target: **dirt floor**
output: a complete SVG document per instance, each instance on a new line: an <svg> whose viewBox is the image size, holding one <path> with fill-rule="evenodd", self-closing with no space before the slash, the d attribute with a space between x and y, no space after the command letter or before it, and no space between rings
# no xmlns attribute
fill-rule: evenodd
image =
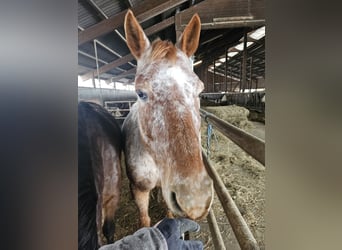
<svg viewBox="0 0 342 250"><path fill-rule="evenodd" d="M261 249L265 249L264 241L265 225L265 167L248 155L232 142L214 128L210 144L210 154L209 159L221 177L234 201L235 201L242 215L246 221L258 243ZM129 188L129 184L126 175L123 163L123 185L120 204L117 214L115 239L119 239L127 235L135 232L139 227L139 219L137 207L132 199ZM222 119L228 121L254 135L264 140L265 138L265 128L264 124L256 122L252 122L247 119L249 113L247 109L232 105L234 106L227 106L207 107L206 110L213 113ZM220 203L220 202L215 194L214 202L212 207L227 249L234 250L240 248ZM151 195L150 210L150 214L153 224L165 217L167 209L158 190L154 190ZM200 239L204 244L204 249L214 249L214 248L206 218L200 222L201 230L199 233L190 233L190 239ZM207 125L203 120L201 129L202 139L202 145L205 150L207 146Z"/></svg>

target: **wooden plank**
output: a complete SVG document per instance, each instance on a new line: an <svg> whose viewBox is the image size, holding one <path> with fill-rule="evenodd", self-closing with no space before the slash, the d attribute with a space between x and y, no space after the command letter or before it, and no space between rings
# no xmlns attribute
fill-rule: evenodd
<svg viewBox="0 0 342 250"><path fill-rule="evenodd" d="M125 14L127 13L127 9L115 15L102 21L88 28L83 31L79 32L78 37L78 46L86 42L106 34L110 32L119 27L123 26ZM188 0L170 0L162 2L155 0L145 1L131 9L136 16L138 21L141 23L165 11L181 4Z"/></svg>
<svg viewBox="0 0 342 250"><path fill-rule="evenodd" d="M219 118L213 115L202 109L200 109L201 116L204 118L220 131L222 133L236 144L247 153L259 162L265 166L265 142L251 134L246 132L239 128L230 124Z"/></svg>
<svg viewBox="0 0 342 250"><path fill-rule="evenodd" d="M106 19L78 33L78 45L80 45L86 42L94 39L104 34L106 34L123 25L125 15L127 11L128 10L125 10L108 19Z"/></svg>
<svg viewBox="0 0 342 250"><path fill-rule="evenodd" d="M220 22L204 23L202 26L202 30L211 29L219 29L230 28L249 27L258 27L264 25L265 25L265 19L259 19L257 20L244 20L228 21Z"/></svg>
<svg viewBox="0 0 342 250"><path fill-rule="evenodd" d="M135 60L134 59L133 55L129 54L125 56L123 56L123 57L105 65L99 68L99 73L101 74L106 72L112 69L120 66L133 60ZM174 24L175 21L174 17L171 17L166 19L161 22L154 25L146 29L145 32L146 35L149 36ZM89 79L93 76L97 76L97 69L93 71L88 73L81 76L84 81L85 81Z"/></svg>
<svg viewBox="0 0 342 250"><path fill-rule="evenodd" d="M149 36L166 28L174 24L175 23L175 19L173 16L163 20L163 21L156 24L144 30L146 36Z"/></svg>

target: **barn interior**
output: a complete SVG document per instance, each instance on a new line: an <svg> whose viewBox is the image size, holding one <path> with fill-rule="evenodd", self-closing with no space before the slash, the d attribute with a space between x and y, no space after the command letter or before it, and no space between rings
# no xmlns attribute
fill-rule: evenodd
<svg viewBox="0 0 342 250"><path fill-rule="evenodd" d="M245 0L228 1L224 0L181 0L177 1L135 0L78 0L78 66L79 86L103 89L113 89L134 90L134 79L137 63L127 47L123 28L124 14L131 8L151 41L156 38L167 39L175 43L194 13L198 13L201 18L202 26L199 46L193 58L194 71L205 84L205 88L201 96L205 99L216 102L224 101L257 108L262 108L259 96L246 95L248 100L244 100L239 93L251 93L265 90L265 2L258 0L249 1Z"/></svg>
<svg viewBox="0 0 342 250"><path fill-rule="evenodd" d="M258 121L264 122L265 102L265 0L78 0L78 95L80 100L94 100L105 107L122 122L135 100L134 81L137 63L127 46L123 27L125 15L128 9L132 10L150 40L159 38L176 42L194 13L198 13L202 22L199 46L192 59L194 71L203 82L205 87L201 95L201 107L233 105L243 116L235 125L252 133L252 124L246 119L252 116ZM264 250L264 239L265 223L263 218L264 212L264 191L265 179L264 166L244 153L230 141L224 141L223 137L218 131L212 140L213 148L212 161L218 163L218 171L251 230L260 248ZM124 199L130 208L119 208L118 229L116 237L120 238L134 231L138 227L136 209L133 202ZM216 203L214 206L220 231L227 249L243 249L234 236L233 230L222 209ZM201 222L202 234L189 236L204 241L205 249L217 249L206 220ZM155 222L164 216L157 204L152 203L151 208ZM203 147L205 145L206 127L202 127ZM123 194L129 196L128 186L126 182ZM227 115L218 110L210 110L219 115ZM218 151L225 147L229 147L229 151ZM231 114L227 121L233 122ZM232 165L230 170L225 164ZM232 176L238 178L232 181ZM246 180L250 177L251 181Z"/></svg>

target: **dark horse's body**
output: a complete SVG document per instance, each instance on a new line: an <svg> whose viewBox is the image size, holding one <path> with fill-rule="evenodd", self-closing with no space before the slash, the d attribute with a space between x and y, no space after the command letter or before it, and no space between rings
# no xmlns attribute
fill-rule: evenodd
<svg viewBox="0 0 342 250"><path fill-rule="evenodd" d="M103 244L113 242L114 238L114 215L118 204L120 193L121 172L120 161L122 146L122 139L121 130L113 116L98 104L87 102L80 102L78 105L78 248L83 250L96 249ZM104 235L108 242L103 241Z"/></svg>

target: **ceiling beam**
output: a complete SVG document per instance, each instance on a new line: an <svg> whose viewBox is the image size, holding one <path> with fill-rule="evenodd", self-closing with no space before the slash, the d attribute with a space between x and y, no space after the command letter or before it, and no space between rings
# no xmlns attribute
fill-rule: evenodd
<svg viewBox="0 0 342 250"><path fill-rule="evenodd" d="M234 46L240 42L238 41L243 34L243 29L239 29L241 30L230 30L232 31L226 33L225 35L214 41L206 44L204 46L200 46L196 53L196 58L199 60L212 61L225 54L227 48Z"/></svg>
<svg viewBox="0 0 342 250"><path fill-rule="evenodd" d="M134 76L136 73L136 68L133 68L129 70L121 73L113 77L112 76L110 82L111 80L111 82L119 80L128 76Z"/></svg>
<svg viewBox="0 0 342 250"><path fill-rule="evenodd" d="M96 69L81 76L84 82L85 81L93 77L93 76L95 77L99 74L97 73L101 74L106 72L112 69L120 66L128 62L133 60L134 58L132 54L128 54L128 55L122 57L99 68L98 73Z"/></svg>
<svg viewBox="0 0 342 250"><path fill-rule="evenodd" d="M202 30L209 29L234 28L241 27L253 27L260 26L265 24L265 0L205 0L181 12L176 14L176 31L182 32L189 21L195 13L198 13L201 19L202 26Z"/></svg>
<svg viewBox="0 0 342 250"><path fill-rule="evenodd" d="M92 0L86 0L91 6L98 14L101 18L102 20L104 19L108 19L108 17L100 7ZM99 44L104 48L117 56L121 58L122 56L118 53L114 51L107 46L103 44L103 43L96 39L94 39L95 42ZM117 29L114 30L120 38L126 42L125 38L123 38L123 37ZM81 31L85 30L83 29L79 26L78 26ZM135 67L135 65L131 63L128 63L132 66ZM121 70L120 67L119 69Z"/></svg>
<svg viewBox="0 0 342 250"><path fill-rule="evenodd" d="M265 37L262 38L258 40L258 42L248 47L247 50L249 57L256 57L260 59L264 59L265 53ZM239 52L239 53L233 56L228 62L228 66L231 66L236 67L236 63L241 63L243 51L237 50L235 50ZM209 53L209 57L201 60L204 60L212 61L217 58L216 57L212 57L216 55L213 51L213 53ZM256 62L255 60L253 67L256 65L262 64L262 62ZM218 68L223 67L223 64L217 67ZM230 51L234 51L231 47ZM217 43L216 43L216 44L220 45Z"/></svg>
<svg viewBox="0 0 342 250"><path fill-rule="evenodd" d="M265 40L264 38L260 38L262 39L258 40L258 43L253 44L248 47L247 48L248 55L252 57L255 56L264 55L265 53ZM238 50L235 50L239 53L233 56L235 57L232 57L233 60L238 58L241 59L243 53L243 49L242 51ZM234 51L234 48L230 50L233 51Z"/></svg>
<svg viewBox="0 0 342 250"><path fill-rule="evenodd" d="M88 28L83 31L79 32L78 37L78 46L86 42L108 33L119 27L123 26L124 20L127 10L124 10L114 16L104 20ZM136 15L138 21L141 23L165 11L181 4L188 0L170 0L162 2L155 0L149 0L151 1L146 1L132 8L133 13Z"/></svg>
<svg viewBox="0 0 342 250"><path fill-rule="evenodd" d="M127 55L122 57L99 68L99 73L101 74L106 72L112 69L120 66L133 60L135 60L134 59L133 55L129 54ZM154 25L146 29L145 32L146 35L149 36L172 25L174 24L174 17L171 17L166 19L161 22ZM92 75L97 76L97 69L93 71L88 73L81 76L84 81L89 79L93 77L94 76Z"/></svg>

